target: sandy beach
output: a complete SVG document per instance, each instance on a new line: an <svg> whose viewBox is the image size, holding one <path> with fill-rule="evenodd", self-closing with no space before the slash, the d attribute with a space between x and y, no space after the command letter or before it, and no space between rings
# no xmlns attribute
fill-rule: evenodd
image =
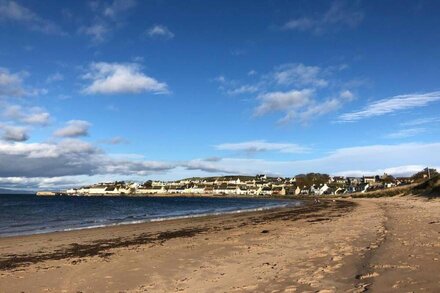
<svg viewBox="0 0 440 293"><path fill-rule="evenodd" d="M389 198L329 200L316 204L257 212L121 226L0 239L0 292L365 292L437 292L440 288L440 201L410 196Z"/></svg>

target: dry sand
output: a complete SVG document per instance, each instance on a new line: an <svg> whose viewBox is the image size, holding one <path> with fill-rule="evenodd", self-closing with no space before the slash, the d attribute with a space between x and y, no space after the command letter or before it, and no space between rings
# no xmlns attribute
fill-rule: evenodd
<svg viewBox="0 0 440 293"><path fill-rule="evenodd" d="M405 196L388 198L329 201L298 208L289 208L246 214L209 217L48 234L0 239L0 292L365 292L440 292L440 201Z"/></svg>

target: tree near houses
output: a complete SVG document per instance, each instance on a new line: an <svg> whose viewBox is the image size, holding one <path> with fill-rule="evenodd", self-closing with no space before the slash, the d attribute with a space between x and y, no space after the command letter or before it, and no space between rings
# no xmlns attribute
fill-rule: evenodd
<svg viewBox="0 0 440 293"><path fill-rule="evenodd" d="M425 168L425 169L413 175L411 178L412 179L415 181L420 181L427 178L432 177L438 174L437 170L432 168Z"/></svg>
<svg viewBox="0 0 440 293"><path fill-rule="evenodd" d="M149 181L144 182L143 186L147 188L151 188L152 186L152 180L147 180Z"/></svg>
<svg viewBox="0 0 440 293"><path fill-rule="evenodd" d="M395 178L391 175L385 174L387 175L385 175L380 178L380 182L381 181L384 183L391 183L395 182Z"/></svg>
<svg viewBox="0 0 440 293"><path fill-rule="evenodd" d="M314 173L310 173L306 174L300 174L296 176L295 175L296 183L297 185L301 187L305 186L307 187L311 187L312 185L319 186L329 182L330 177L328 174Z"/></svg>

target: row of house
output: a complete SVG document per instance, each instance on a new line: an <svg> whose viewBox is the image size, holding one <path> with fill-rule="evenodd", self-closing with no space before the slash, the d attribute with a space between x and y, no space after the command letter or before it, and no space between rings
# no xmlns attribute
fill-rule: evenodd
<svg viewBox="0 0 440 293"><path fill-rule="evenodd" d="M170 182L160 181L148 181L142 184L130 182L117 182L101 183L85 187L68 189L64 194L71 195L157 195L163 194L176 195L225 195L248 196L276 196L293 195L300 196L313 195L342 194L356 192L364 192L381 188L388 188L399 185L411 183L411 179L407 178L395 178L385 174L381 176L348 177L336 176L332 177L325 174L317 174L312 173L304 175L299 175L292 178L268 177L265 175L258 175L254 177L246 176L230 176L203 178L193 178Z"/></svg>

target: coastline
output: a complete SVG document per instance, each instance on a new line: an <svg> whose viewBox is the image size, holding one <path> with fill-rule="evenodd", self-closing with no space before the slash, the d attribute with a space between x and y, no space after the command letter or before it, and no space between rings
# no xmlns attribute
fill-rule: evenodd
<svg viewBox="0 0 440 293"><path fill-rule="evenodd" d="M65 226L51 227L53 228L45 227L38 229L19 232L4 232L0 235L0 239L9 237L47 234L59 232L65 232L119 226L140 224L154 222L163 222L172 220L189 219L202 217L217 216L233 214L239 214L262 211L272 209L276 209L286 207L295 207L300 205L304 205L311 201L310 199L304 199L280 197L276 198L264 197L245 197L229 196L225 197L199 196L172 196L165 196L164 198L174 198L180 200L185 198L198 199L208 199L259 200L255 203L248 207L244 206L235 206L233 205L229 208L220 207L211 209L209 208L202 210L198 209L192 210L188 209L179 213L169 213L165 212L161 214L154 213L154 215L147 216L147 214L140 216L136 216L130 215L130 211L122 218L115 218L109 219L103 218L93 223L91 221L74 223L71 222ZM120 199L131 198L128 196L88 196L83 198L109 199L114 198ZM162 198L161 196L142 197L139 198ZM155 202L149 202L151 205Z"/></svg>
<svg viewBox="0 0 440 293"><path fill-rule="evenodd" d="M440 201L407 196L394 198L326 200L320 203L239 214L211 216L205 217L45 234L13 237L0 239L0 286L4 292L30 291L69 292L214 292L219 290L233 292L277 291L282 292L362 292L368 289L395 291L433 291L440 286L436 273L440 269L438 236L440 232Z"/></svg>
<svg viewBox="0 0 440 293"><path fill-rule="evenodd" d="M145 238L145 236L158 235L160 239L171 230L183 231L182 237L188 231L206 232L211 229L215 231L220 230L226 231L265 221L269 221L285 217L289 217L293 220L301 219L305 215L318 211L327 209L330 201L321 203L317 206L310 201L306 201L304 205L285 207L275 207L262 210L233 213L224 213L216 215L203 215L199 217L181 218L162 221L154 221L122 225L118 225L66 231L57 231L46 233L26 235L9 236L0 238L0 271L3 270L17 267L26 266L34 262L26 263L26 261L35 251L38 256L46 246L49 241L52 250L63 251L68 250L71 245L75 246L80 243L85 244L92 244L97 243L102 246L102 250L107 250L113 247L107 243L114 243L115 238L116 240L134 237L140 241L146 241L155 240L150 237ZM4 257L4 248L14 248L14 254L8 253L8 257ZM121 244L128 246L133 245L131 241ZM94 251L94 255L99 255L98 251ZM73 257L69 253L65 257ZM46 253L44 259L49 258ZM32 251L29 250L32 243ZM23 262L19 261L23 257ZM221 223L222 227L217 226ZM249 221L253 222L243 224Z"/></svg>

